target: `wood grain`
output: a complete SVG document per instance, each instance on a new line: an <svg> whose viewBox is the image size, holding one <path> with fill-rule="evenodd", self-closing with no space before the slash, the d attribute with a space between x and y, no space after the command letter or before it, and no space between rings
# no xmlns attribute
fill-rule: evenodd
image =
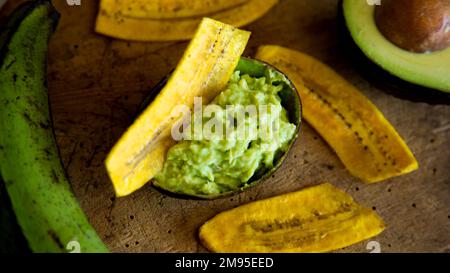
<svg viewBox="0 0 450 273"><path fill-rule="evenodd" d="M103 164L107 152L133 119L141 101L150 89L176 65L186 46L187 42L165 43L132 43L111 39L93 33L98 1L83 1L81 6L68 6L65 0L53 0L62 15L61 22L51 43L49 61L49 86L51 103L58 144L74 190L90 220L113 252L206 252L197 239L197 229L205 221L219 212L254 200L292 191L327 181L347 191L359 202L376 210L386 221L387 229L374 240L380 242L382 252L450 252L450 107L411 102L393 97L374 87L361 77L340 48L337 24L337 0L284 0L268 15L247 27L253 34L246 55L252 55L259 44L278 44L308 53L330 65L364 92L382 111L408 143L420 163L420 169L414 173L373 185L367 185L350 176L331 149L308 125L303 126L300 138L286 163L272 178L242 194L214 201L193 201L168 197L149 186L126 198L116 199ZM351 252L366 252L366 241L340 251ZM22 1L10 1L1 12L7 14Z"/></svg>

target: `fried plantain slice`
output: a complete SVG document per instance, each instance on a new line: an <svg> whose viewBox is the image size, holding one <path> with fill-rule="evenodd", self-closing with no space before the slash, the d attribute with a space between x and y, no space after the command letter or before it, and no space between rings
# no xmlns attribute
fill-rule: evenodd
<svg viewBox="0 0 450 273"><path fill-rule="evenodd" d="M330 68L319 61L303 53L278 46L260 46L256 58L269 63L275 66L291 78L299 91L304 105L303 110L305 119L328 143L332 147L351 174L369 183L379 182L389 178L412 172L418 168L418 163L413 154L405 142L389 122L371 101L362 94L359 90Z"/></svg>
<svg viewBox="0 0 450 273"><path fill-rule="evenodd" d="M202 97L205 104L218 95L226 85L238 63L248 41L250 33L211 19L204 19L201 24L195 36L168 82L152 103L148 107L136 120L120 139L110 152L106 160L107 171L113 183L117 196L125 196L140 188L153 178L162 169L167 150L175 143L171 135L171 128L181 117L179 112L173 110L180 105L185 105L193 109L194 97Z"/></svg>
<svg viewBox="0 0 450 273"><path fill-rule="evenodd" d="M371 209L360 206L347 194L330 184L326 183L299 191L247 204L219 214L207 222L200 228L199 235L201 242L210 250L214 252L262 253L285 252L325 252L340 249L377 235L384 230L383 220Z"/></svg>
<svg viewBox="0 0 450 273"><path fill-rule="evenodd" d="M110 13L119 12L126 17L145 19L175 19L206 16L239 6L249 1L250 0L169 0L102 0L101 6Z"/></svg>
<svg viewBox="0 0 450 273"><path fill-rule="evenodd" d="M196 30L203 17L195 17L166 20L135 18L123 15L122 11L112 10L107 4L108 2L102 1L96 24L96 31L101 34L125 40L144 41L167 41L188 40L192 38ZM274 5L278 3L278 0L248 0L250 1L236 7L208 15L210 18L238 27L246 25L258 19L268 12Z"/></svg>

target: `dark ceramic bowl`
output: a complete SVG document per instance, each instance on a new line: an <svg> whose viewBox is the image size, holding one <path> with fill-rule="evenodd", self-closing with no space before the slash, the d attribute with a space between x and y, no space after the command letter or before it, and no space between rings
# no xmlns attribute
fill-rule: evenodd
<svg viewBox="0 0 450 273"><path fill-rule="evenodd" d="M216 195L188 195L182 192L168 192L167 190L154 186L162 192L168 195L180 198L195 199L214 199L228 196L239 193L247 189L264 181L277 171L283 163L292 147L298 138L302 121L302 111L301 100L296 88L293 83L289 80L287 76L274 67L268 64L258 60L242 57L239 63L235 70L241 71L241 74L247 74L253 77L263 77L268 69L273 71L278 74L283 75L285 80L276 84L281 84L285 87L279 94L282 106L287 110L289 119L290 122L296 125L296 132L288 147L287 151L276 154L273 168L269 169L262 169L255 173L251 179L246 184L246 185L234 191L227 192ZM155 98L164 87L171 75L171 73L156 85L145 99L140 110L141 113Z"/></svg>

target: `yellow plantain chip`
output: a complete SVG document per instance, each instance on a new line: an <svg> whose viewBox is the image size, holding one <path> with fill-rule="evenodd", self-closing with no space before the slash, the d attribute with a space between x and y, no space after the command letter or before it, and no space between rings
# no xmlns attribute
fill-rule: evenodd
<svg viewBox="0 0 450 273"><path fill-rule="evenodd" d="M101 34L121 39L140 41L167 41L188 40L192 38L196 30L202 19L202 16L177 19L164 20L129 17L123 14L125 12L114 9L109 0L103 0L100 5L100 10L97 18L96 27L96 31ZM211 18L237 27L246 25L260 18L271 9L274 5L278 3L278 0L249 0L249 1L235 7L207 15Z"/></svg>
<svg viewBox="0 0 450 273"><path fill-rule="evenodd" d="M206 16L239 6L249 1L250 0L169 0L106 0L102 0L102 7L110 14L117 12L119 12L126 17L146 19L175 19Z"/></svg>
<svg viewBox="0 0 450 273"><path fill-rule="evenodd" d="M180 112L175 110L178 105L185 105L193 109L194 97L202 97L204 103L208 103L224 89L239 61L249 39L250 33L211 19L204 19L201 24L195 36L168 82L155 99L148 107L136 120L120 139L108 155L106 162L106 167L115 189L117 196L124 196L130 194L140 188L153 178L162 169L167 150L175 143L171 135L172 126L182 117Z"/></svg>
<svg viewBox="0 0 450 273"><path fill-rule="evenodd" d="M418 168L418 163L407 145L389 122L371 101L362 94L359 90L330 68L319 61L303 53L277 46L260 46L256 58L272 64L283 72L294 82L302 98L304 118L328 143L334 150L350 173L366 182L371 183L377 182L414 171Z"/></svg>
<svg viewBox="0 0 450 273"><path fill-rule="evenodd" d="M371 209L362 207L354 201L352 197L328 183L326 183L296 192L250 203L219 214L204 224L200 229L199 236L205 247L214 252L265 253L292 252L327 252L346 247L379 234L384 230L384 224L381 218Z"/></svg>

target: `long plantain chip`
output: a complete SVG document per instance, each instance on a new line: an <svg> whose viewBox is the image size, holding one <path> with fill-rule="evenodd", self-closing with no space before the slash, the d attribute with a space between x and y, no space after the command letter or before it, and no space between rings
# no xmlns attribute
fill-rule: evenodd
<svg viewBox="0 0 450 273"><path fill-rule="evenodd" d="M148 19L175 19L207 16L211 14L220 12L229 9L234 8L250 0L102 0L102 7L109 13L119 12L126 17Z"/></svg>
<svg viewBox="0 0 450 273"><path fill-rule="evenodd" d="M311 57L296 51L276 46L261 46L255 58L268 62L287 74L294 83L299 91L303 102L304 119L322 136L335 151L350 173L366 182L373 183L411 172L418 168L418 163L405 142L377 108L355 87L326 65Z"/></svg>
<svg viewBox="0 0 450 273"><path fill-rule="evenodd" d="M113 148L107 158L106 165L108 173L114 185L117 196L124 196L130 194L144 185L149 181L162 169L166 152L174 143L171 133L171 128L182 116L173 109L180 105L185 105L193 109L194 97L202 97L205 104L218 95L225 87L232 74L249 39L250 33L210 19L204 19L179 64L166 85L153 102L136 120Z"/></svg>
<svg viewBox="0 0 450 273"><path fill-rule="evenodd" d="M192 38L203 17L192 17L188 18L164 20L136 18L124 15L123 11L117 10L110 6L110 1L102 0L96 24L96 30L98 33L113 37L127 40L144 41L166 41L187 40ZM249 1L236 7L208 15L210 18L238 27L246 25L258 19L270 10L279 0L249 0Z"/></svg>
<svg viewBox="0 0 450 273"><path fill-rule="evenodd" d="M200 228L199 235L201 241L208 249L214 252L266 253L279 252L327 252L345 247L377 235L384 230L384 224L381 218L371 209L360 206L349 195L329 184L325 183L321 185L312 187L299 191L247 204L219 214L207 222Z"/></svg>

